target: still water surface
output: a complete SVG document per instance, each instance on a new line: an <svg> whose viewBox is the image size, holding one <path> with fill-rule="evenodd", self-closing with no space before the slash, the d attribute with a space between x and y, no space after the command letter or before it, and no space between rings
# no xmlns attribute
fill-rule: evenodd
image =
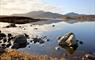
<svg viewBox="0 0 95 60"><path fill-rule="evenodd" d="M63 22L60 22L56 23L49 24L37 25L33 26L39 29L35 30L32 30L33 27L29 28L31 27L27 27L29 33L30 31L32 34L32 31L34 35L45 36L47 36L48 37L50 41L46 42L43 44L32 44L32 43L27 46L26 48L20 49L19 50L27 52L30 54L45 55L51 56L54 57L61 57L65 54L64 53L68 54L68 53L64 48L60 48L59 50L54 49L58 46L58 38L59 36L63 36L65 33L69 32L73 32L75 35L76 39L82 41L83 43L83 45L79 45L78 49L76 50L74 54L77 55L75 54L80 54L84 52L94 52L95 54L95 22L79 22L71 24L72 23ZM30 36L33 37L33 35ZM30 49L29 47L30 45ZM53 26L54 25L56 26Z"/></svg>

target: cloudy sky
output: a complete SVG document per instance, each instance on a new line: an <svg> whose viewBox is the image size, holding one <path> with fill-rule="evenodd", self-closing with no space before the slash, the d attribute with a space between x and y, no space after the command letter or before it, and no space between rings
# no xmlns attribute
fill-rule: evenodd
<svg viewBox="0 0 95 60"><path fill-rule="evenodd" d="M27 13L31 11L40 11L38 10L48 11L56 13L64 14L70 12L74 12L82 14L95 14L95 0L0 0L0 15L5 15L18 14Z"/></svg>

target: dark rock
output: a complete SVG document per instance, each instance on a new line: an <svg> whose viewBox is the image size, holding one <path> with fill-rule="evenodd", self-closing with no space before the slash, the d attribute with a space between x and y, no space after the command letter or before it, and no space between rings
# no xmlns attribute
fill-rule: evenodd
<svg viewBox="0 0 95 60"><path fill-rule="evenodd" d="M1 29L0 32L1 34Z"/></svg>
<svg viewBox="0 0 95 60"><path fill-rule="evenodd" d="M39 28L34 28L36 30Z"/></svg>
<svg viewBox="0 0 95 60"><path fill-rule="evenodd" d="M79 40L76 40L76 42L79 42Z"/></svg>
<svg viewBox="0 0 95 60"><path fill-rule="evenodd" d="M32 46L27 46L30 48Z"/></svg>
<svg viewBox="0 0 95 60"><path fill-rule="evenodd" d="M17 26L13 23L9 25L11 26L9 27L15 27Z"/></svg>
<svg viewBox="0 0 95 60"><path fill-rule="evenodd" d="M1 40L0 43L2 43Z"/></svg>
<svg viewBox="0 0 95 60"><path fill-rule="evenodd" d="M6 44L2 44L1 46L4 50L6 48Z"/></svg>
<svg viewBox="0 0 95 60"><path fill-rule="evenodd" d="M15 38L16 37L9 37L8 39L8 43L9 42Z"/></svg>
<svg viewBox="0 0 95 60"><path fill-rule="evenodd" d="M28 35L25 33L24 32L25 37L29 39L29 35Z"/></svg>
<svg viewBox="0 0 95 60"><path fill-rule="evenodd" d="M0 38L6 37L6 34L2 33L0 33Z"/></svg>
<svg viewBox="0 0 95 60"><path fill-rule="evenodd" d="M39 40L39 43L42 44L45 42L43 40Z"/></svg>
<svg viewBox="0 0 95 60"><path fill-rule="evenodd" d="M33 42L31 39L30 42Z"/></svg>
<svg viewBox="0 0 95 60"><path fill-rule="evenodd" d="M13 36L12 35L11 33L8 33L8 36L9 38Z"/></svg>
<svg viewBox="0 0 95 60"><path fill-rule="evenodd" d="M11 24L5 27L5 28L16 27L18 27L13 23L11 23Z"/></svg>
<svg viewBox="0 0 95 60"><path fill-rule="evenodd" d="M55 27L55 25L52 25L52 27Z"/></svg>
<svg viewBox="0 0 95 60"><path fill-rule="evenodd" d="M15 37L14 40L14 45L11 47L15 49L22 48L23 48L27 46L27 38L23 35L19 35Z"/></svg>
<svg viewBox="0 0 95 60"><path fill-rule="evenodd" d="M10 43L6 45L7 48L11 46L11 43Z"/></svg>
<svg viewBox="0 0 95 60"><path fill-rule="evenodd" d="M37 42L41 44L45 42L40 38L32 38L34 42L34 43L38 43Z"/></svg>
<svg viewBox="0 0 95 60"><path fill-rule="evenodd" d="M50 41L50 39L47 39L47 41Z"/></svg>
<svg viewBox="0 0 95 60"><path fill-rule="evenodd" d="M4 39L3 40L4 43L8 41L7 40L6 38Z"/></svg>
<svg viewBox="0 0 95 60"><path fill-rule="evenodd" d="M81 44L83 44L83 42L81 41L78 42Z"/></svg>

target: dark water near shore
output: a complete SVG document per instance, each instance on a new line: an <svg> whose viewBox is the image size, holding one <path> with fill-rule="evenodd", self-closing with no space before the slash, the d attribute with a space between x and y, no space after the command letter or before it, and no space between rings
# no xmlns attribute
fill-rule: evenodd
<svg viewBox="0 0 95 60"><path fill-rule="evenodd" d="M27 52L30 54L45 55L51 56L54 57L63 57L65 52L67 54L69 53L63 48L59 48L61 49L57 50L54 48L58 46L58 39L56 39L60 36L64 36L63 35L68 32L73 32L75 35L76 39L81 40L79 41L83 41L83 45L79 45L78 49L75 51L74 55L76 55L86 52L91 52L95 53L95 21L91 22L79 22L71 24L72 23L62 22L54 23L50 24L36 25L35 25L38 30L36 30L36 34L40 35L41 36L46 36L51 40L47 42L46 42L43 44L29 44L26 48L20 49L19 50ZM39 27L43 27L44 31L43 30L41 31L40 29L43 29ZM55 25L54 27L51 25ZM32 30L31 32L33 32ZM30 49L29 47L30 45Z"/></svg>

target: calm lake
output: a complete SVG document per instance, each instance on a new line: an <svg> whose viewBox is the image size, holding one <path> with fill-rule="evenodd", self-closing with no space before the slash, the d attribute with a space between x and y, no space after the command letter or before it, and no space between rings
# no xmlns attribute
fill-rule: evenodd
<svg viewBox="0 0 95 60"><path fill-rule="evenodd" d="M70 55L69 54L64 48L60 48L59 50L56 50L56 47L58 47L58 37L61 36L62 36L68 32L73 32L75 35L76 39L82 41L83 43L84 44L80 45L79 46L76 51L75 51L73 55L76 56L78 56L82 54L80 53L91 52L95 53L95 21L89 22L85 21L87 22L81 22L71 23L63 22L62 20L62 22L47 24L40 25L36 25L30 26L32 23L27 24L23 25L26 29L25 31L22 31L27 33L29 34L31 38L37 36L48 36L46 37L50 40L49 41L44 43L45 44L37 44L39 43L33 44L34 43L29 44L26 48L18 49L21 51L28 52L29 54L40 55L46 55L54 57L58 57L59 58L64 56L64 54ZM38 29L33 29L33 28L37 28Z"/></svg>

